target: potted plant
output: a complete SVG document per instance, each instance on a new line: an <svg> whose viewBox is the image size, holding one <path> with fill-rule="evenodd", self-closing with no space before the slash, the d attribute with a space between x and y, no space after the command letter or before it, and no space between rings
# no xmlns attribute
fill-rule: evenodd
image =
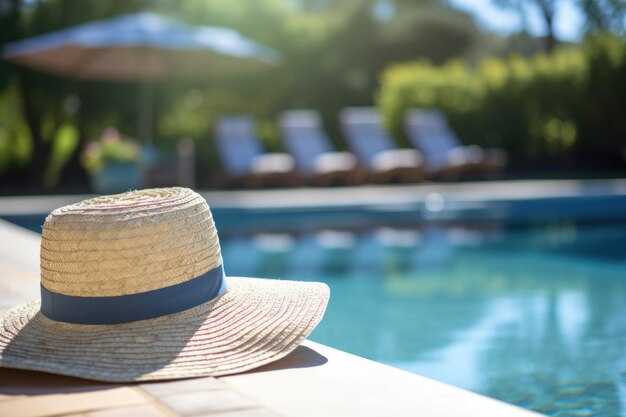
<svg viewBox="0 0 626 417"><path fill-rule="evenodd" d="M82 155L82 163L91 176L92 189L96 192L102 194L111 194L141 188L142 177L141 166L141 150L136 141L123 136L114 128L106 128L100 138L88 142Z"/></svg>

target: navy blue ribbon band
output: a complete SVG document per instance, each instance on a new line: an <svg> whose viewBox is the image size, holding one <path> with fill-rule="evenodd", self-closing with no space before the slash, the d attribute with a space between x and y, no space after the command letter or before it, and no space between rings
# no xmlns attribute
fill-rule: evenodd
<svg viewBox="0 0 626 417"><path fill-rule="evenodd" d="M221 265L204 274L188 281L163 288L135 294L117 296L95 297L69 296L52 292L41 286L41 313L48 318L57 321L79 324L116 324L130 322L158 317L183 311L207 302L224 293L227 289L223 269Z"/></svg>

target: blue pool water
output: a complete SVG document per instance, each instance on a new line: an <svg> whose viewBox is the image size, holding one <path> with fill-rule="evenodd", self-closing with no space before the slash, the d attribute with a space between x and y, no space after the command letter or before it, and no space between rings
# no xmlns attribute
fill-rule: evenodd
<svg viewBox="0 0 626 417"><path fill-rule="evenodd" d="M216 215L227 274L234 275L325 281L333 291L326 316L310 338L333 347L554 416L626 416L626 222L577 222L565 220L510 224L498 221L414 224L403 222L356 223L349 228L324 226L302 227L306 222L285 221L278 227L260 222L243 230L232 224L220 228L220 218ZM42 218L31 218L21 223L36 230Z"/></svg>
<svg viewBox="0 0 626 417"><path fill-rule="evenodd" d="M228 234L223 241L225 264L230 275L258 276L303 280L322 280L331 286L332 298L325 318L312 336L313 340L368 358L554 416L626 416L626 223L584 224L563 221L558 223L510 226L495 223L478 225L378 227L359 230L328 230L310 233L257 233L253 235Z"/></svg>

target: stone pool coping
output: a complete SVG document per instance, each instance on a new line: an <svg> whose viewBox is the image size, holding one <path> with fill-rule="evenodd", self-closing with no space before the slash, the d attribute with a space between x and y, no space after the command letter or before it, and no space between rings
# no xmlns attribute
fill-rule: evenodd
<svg viewBox="0 0 626 417"><path fill-rule="evenodd" d="M284 359L247 373L232 376L143 384L106 384L40 373L0 368L0 414L16 417L88 416L92 417L131 416L220 416L225 417L268 416L381 416L387 417L417 415L427 416L510 417L539 416L533 412L334 349L311 341L306 342ZM0 310L39 297L39 235L0 219Z"/></svg>
<svg viewBox="0 0 626 417"><path fill-rule="evenodd" d="M371 207L392 209L415 208L420 209L430 198L431 202L439 196L453 208L468 209L484 207L485 203L564 199L587 197L626 196L626 179L603 179L599 180L517 180L450 183L424 183L413 185L369 185L350 187L316 188L294 188L284 189L223 191L219 190L198 190L210 203L213 210L230 210L237 209L282 211L303 210L319 210L337 208ZM95 196L86 194L81 195L27 196L16 196L0 197L0 216L38 214L47 213L58 207Z"/></svg>

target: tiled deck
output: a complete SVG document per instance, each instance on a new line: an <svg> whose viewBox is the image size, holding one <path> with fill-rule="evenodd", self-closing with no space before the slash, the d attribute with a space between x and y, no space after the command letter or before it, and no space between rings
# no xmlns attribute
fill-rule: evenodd
<svg viewBox="0 0 626 417"><path fill-rule="evenodd" d="M252 372L233 376L144 384L107 384L39 373L0 368L0 416L17 417L85 416L96 417L125 416L217 416L228 417L265 416L412 416L504 416L517 417L537 415L528 411L428 379L307 341L288 357ZM0 310L24 301L39 298L39 235L0 220ZM37 202L35 198L2 201L0 213L5 214L10 207L20 208ZM59 205L68 203L53 198L39 203ZM39 205L36 209L40 212L52 209Z"/></svg>

